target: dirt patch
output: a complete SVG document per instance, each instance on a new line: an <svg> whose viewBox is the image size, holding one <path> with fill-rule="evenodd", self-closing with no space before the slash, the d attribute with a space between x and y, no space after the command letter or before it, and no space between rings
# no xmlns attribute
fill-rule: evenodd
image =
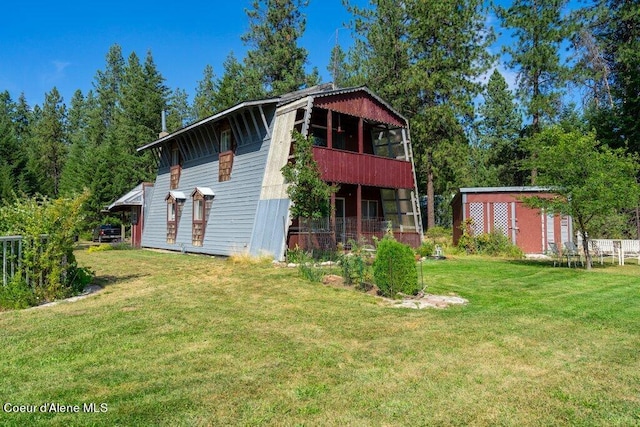
<svg viewBox="0 0 640 427"><path fill-rule="evenodd" d="M323 275L322 282L323 284L336 286L337 285L341 286L344 285L344 279L343 277L338 275L329 274L324 276Z"/></svg>

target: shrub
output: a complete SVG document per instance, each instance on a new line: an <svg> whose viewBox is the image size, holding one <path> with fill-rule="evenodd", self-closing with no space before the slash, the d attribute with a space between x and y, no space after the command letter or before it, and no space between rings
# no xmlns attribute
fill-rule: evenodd
<svg viewBox="0 0 640 427"><path fill-rule="evenodd" d="M307 280L314 282L321 282L324 275L324 272L319 268L314 265L314 261L310 254L303 253L300 257L298 265L298 270L301 276Z"/></svg>
<svg viewBox="0 0 640 427"><path fill-rule="evenodd" d="M81 211L82 204L88 198L88 192L72 199L25 198L16 200L10 204L0 207L0 234L23 236L20 267L14 277L15 283L5 296L6 307L17 307L26 304L31 305L43 301L70 296L80 288L81 284L76 282L79 278L73 250L78 231L83 222ZM34 298L22 298L27 288Z"/></svg>
<svg viewBox="0 0 640 427"><path fill-rule="evenodd" d="M417 248L416 252L422 257L428 257L433 255L435 251L435 243L430 240L426 240L422 242L421 246Z"/></svg>
<svg viewBox="0 0 640 427"><path fill-rule="evenodd" d="M373 262L373 252L368 250L364 240L358 243L351 238L348 243L351 248L350 253L340 252L339 257L339 261L342 268L342 275L344 278L346 284L350 284L361 285L363 282L372 281L373 277L371 269L371 265Z"/></svg>
<svg viewBox="0 0 640 427"><path fill-rule="evenodd" d="M89 253L100 252L105 251L114 250L113 246L107 243L105 243L95 246L90 246L87 251Z"/></svg>
<svg viewBox="0 0 640 427"><path fill-rule="evenodd" d="M286 256L286 258L287 262L292 263L300 263L303 258L304 260L305 254L305 253L303 249L302 249L296 244L295 248L289 249L287 249Z"/></svg>
<svg viewBox="0 0 640 427"><path fill-rule="evenodd" d="M463 233L458 243L458 247L469 254L480 254L492 256L503 256L515 258L522 258L523 254L522 250L512 243L511 239L501 232L495 230L488 233L483 233L475 236L472 229L473 220L468 218L461 227Z"/></svg>
<svg viewBox="0 0 640 427"><path fill-rule="evenodd" d="M11 309L20 309L29 307L37 304L38 299L33 291L19 275L16 275L8 282L6 286L0 286L0 308Z"/></svg>
<svg viewBox="0 0 640 427"><path fill-rule="evenodd" d="M398 242L391 238L386 237L378 243L376 259L373 264L373 273L376 284L384 296L392 297L399 293L414 295L419 291L417 272L414 251L408 246Z"/></svg>
<svg viewBox="0 0 640 427"><path fill-rule="evenodd" d="M432 239L434 239L451 238L452 234L452 233L451 229L439 226L437 226L428 229L425 234L425 237Z"/></svg>

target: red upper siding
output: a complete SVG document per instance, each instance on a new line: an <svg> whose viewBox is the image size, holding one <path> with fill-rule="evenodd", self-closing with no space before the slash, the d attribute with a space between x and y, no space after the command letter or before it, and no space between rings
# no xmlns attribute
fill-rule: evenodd
<svg viewBox="0 0 640 427"><path fill-rule="evenodd" d="M328 182L359 184L369 186L385 188L405 188L414 189L413 175L410 162L365 154L356 153L320 147L313 147L314 158L318 164L322 179Z"/></svg>
<svg viewBox="0 0 640 427"><path fill-rule="evenodd" d="M314 100L314 106L358 117L362 117L373 121L390 124L395 126L402 127L406 126L403 120L383 105L364 93L347 93L323 97L319 97Z"/></svg>

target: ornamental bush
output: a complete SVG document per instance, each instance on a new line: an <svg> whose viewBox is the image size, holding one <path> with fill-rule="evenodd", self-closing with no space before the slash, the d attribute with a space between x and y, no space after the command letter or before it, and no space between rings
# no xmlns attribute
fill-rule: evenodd
<svg viewBox="0 0 640 427"><path fill-rule="evenodd" d="M378 243L377 249L376 258L373 264L373 273L375 282L383 296L392 297L399 293L413 295L417 294L419 290L417 271L414 251L408 246L398 242L391 237L386 237Z"/></svg>
<svg viewBox="0 0 640 427"><path fill-rule="evenodd" d="M59 298L64 298L82 291L85 285L89 283L92 275L90 270L77 266L73 252L75 237L83 222L81 207L89 194L84 194L72 199L25 198L16 199L13 203L0 207L0 235L13 235L22 236L21 257L18 269L12 279L12 283L0 294L0 306L6 308L17 308L26 305L33 305Z"/></svg>

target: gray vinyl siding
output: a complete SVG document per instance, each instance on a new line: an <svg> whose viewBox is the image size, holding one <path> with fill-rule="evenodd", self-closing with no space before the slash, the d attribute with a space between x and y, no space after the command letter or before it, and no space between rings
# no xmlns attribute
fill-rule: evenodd
<svg viewBox="0 0 640 427"><path fill-rule="evenodd" d="M216 154L184 162L177 191L182 191L186 197L182 213L178 225L175 244L167 244L166 239L166 222L167 208L165 199L169 192L169 168L160 168L156 182L147 222L142 239L142 246L147 247L208 254L228 255L249 250L252 232L265 169L270 140L266 138L263 142L238 147L234 158L231 179L224 182L218 182L218 154ZM191 195L196 186L211 188L215 194L207 223L202 247L192 246L192 216L193 202Z"/></svg>
<svg viewBox="0 0 640 427"><path fill-rule="evenodd" d="M258 208L256 214L256 220L250 250L250 254L255 256L260 255L270 255L279 260L284 260L284 255L286 242L286 238L289 222L289 213L290 199L268 199L258 201Z"/></svg>

